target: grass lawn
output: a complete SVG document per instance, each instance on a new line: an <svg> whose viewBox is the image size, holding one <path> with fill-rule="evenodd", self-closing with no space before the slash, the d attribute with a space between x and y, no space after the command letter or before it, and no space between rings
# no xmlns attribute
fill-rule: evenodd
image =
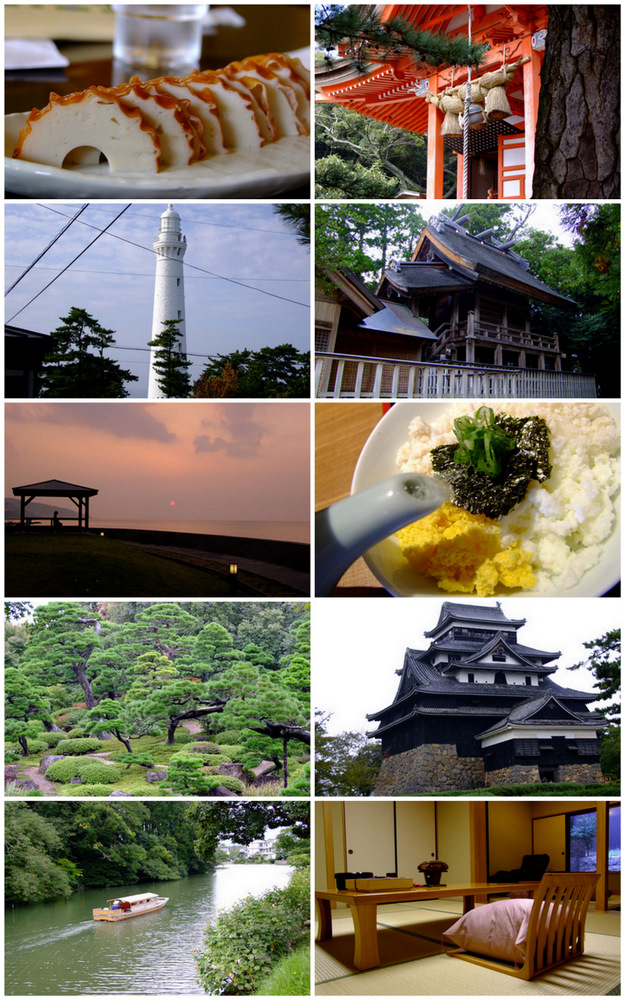
<svg viewBox="0 0 625 1000"><path fill-rule="evenodd" d="M230 582L196 568L186 566L99 535L31 536L6 534L5 593L12 597L144 597L165 596L178 598L228 596Z"/></svg>
<svg viewBox="0 0 625 1000"><path fill-rule="evenodd" d="M437 792L438 796L469 797L476 797L495 796L499 797L536 796L611 797L620 796L620 781L610 781L602 783L586 784L581 784L573 782L546 782L505 786L495 786L470 790L457 790L449 792Z"/></svg>

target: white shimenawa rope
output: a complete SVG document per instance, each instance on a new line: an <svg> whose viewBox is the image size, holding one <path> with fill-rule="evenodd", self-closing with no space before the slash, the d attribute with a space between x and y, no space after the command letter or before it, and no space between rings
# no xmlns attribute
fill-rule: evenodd
<svg viewBox="0 0 625 1000"><path fill-rule="evenodd" d="M468 200L468 188L469 146L469 127L468 123L469 113L469 108L471 104L471 67L469 63L467 70L468 70L465 96L463 128L463 200ZM469 47L471 44L471 34L472 12L470 4L468 7L468 37Z"/></svg>

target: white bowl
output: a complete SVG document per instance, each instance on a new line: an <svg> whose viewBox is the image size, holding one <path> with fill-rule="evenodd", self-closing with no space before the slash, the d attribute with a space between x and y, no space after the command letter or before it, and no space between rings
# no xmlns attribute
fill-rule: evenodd
<svg viewBox="0 0 625 1000"><path fill-rule="evenodd" d="M407 401L394 404L373 430L362 450L353 475L351 493L357 493L400 471L396 461L399 448L409 440L409 423L417 414L429 423L439 419L452 404L448 403ZM417 573L409 568L396 537L391 536L371 548L364 556L368 567L386 590L394 596L447 596L447 592L438 587L434 579ZM512 591L502 588L501 595L507 597L571 596L576 597L602 596L620 581L620 495L614 501L616 520L609 538L604 543L601 561L586 573L576 585L568 589L537 590L527 589ZM615 403L605 403L606 407L620 427L620 405ZM528 412L539 412L540 401L527 400ZM467 412L473 412L483 401L470 401L467 406ZM458 592L457 596L468 597Z"/></svg>

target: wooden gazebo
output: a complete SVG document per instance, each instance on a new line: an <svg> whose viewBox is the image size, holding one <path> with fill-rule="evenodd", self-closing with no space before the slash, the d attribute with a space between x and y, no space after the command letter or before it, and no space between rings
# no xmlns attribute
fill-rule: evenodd
<svg viewBox="0 0 625 1000"><path fill-rule="evenodd" d="M13 496L20 496L20 526L24 527L27 517L27 508L29 503L36 498L47 497L64 498L71 499L78 511L77 521L79 529L89 529L89 501L90 497L97 495L99 490L53 479L49 480L12 488Z"/></svg>

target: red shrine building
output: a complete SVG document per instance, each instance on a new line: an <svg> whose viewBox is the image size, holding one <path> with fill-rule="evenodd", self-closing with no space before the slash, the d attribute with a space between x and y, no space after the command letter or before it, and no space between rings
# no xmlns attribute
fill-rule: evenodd
<svg viewBox="0 0 625 1000"><path fill-rule="evenodd" d="M471 98L484 109L483 121L468 130L468 190L465 196L474 199L515 199L531 197L540 78L548 19L548 5L527 4L509 5L472 5L471 10L471 41L490 46L478 71L471 71ZM378 56L372 51L365 71L359 72L348 58L340 60L330 69L316 74L317 100L339 104L360 114L427 137L427 184L425 196L429 199L443 199L443 162L446 149L457 154L458 183L456 197L463 197L464 150L462 130L457 121L468 76L467 67L435 67L415 61L414 55L408 52ZM469 5L380 5L378 11L383 22L399 16L418 29L450 35L469 35Z"/></svg>

